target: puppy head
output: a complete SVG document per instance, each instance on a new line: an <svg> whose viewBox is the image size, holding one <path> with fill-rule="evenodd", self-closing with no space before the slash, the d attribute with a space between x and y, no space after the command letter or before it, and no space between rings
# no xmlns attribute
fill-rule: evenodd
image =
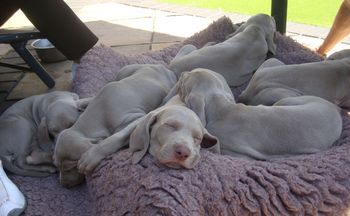
<svg viewBox="0 0 350 216"><path fill-rule="evenodd" d="M350 49L343 49L345 50L341 50L337 52L335 52L326 58L326 60L338 60L348 58L350 58Z"/></svg>
<svg viewBox="0 0 350 216"><path fill-rule="evenodd" d="M259 26L264 32L265 34L266 44L267 42L269 52L270 52L274 55L276 54L276 50L277 48L275 43L276 37L276 25L275 21L273 17L265 14L258 14L252 19L252 23Z"/></svg>
<svg viewBox="0 0 350 216"><path fill-rule="evenodd" d="M197 68L189 72L183 72L180 77L178 81L178 90L177 90L181 98L181 99L185 99L181 96L191 94L189 93L193 91L193 89L196 89L196 91L206 92L208 89L212 88L221 89L228 93L232 94L230 89L227 83L225 78L220 74L214 71L207 69L201 68Z"/></svg>
<svg viewBox="0 0 350 216"><path fill-rule="evenodd" d="M65 129L70 127L74 124L78 117L79 117L80 113L75 104L73 103L69 103L63 100L59 100L51 104L46 114L46 118L49 134L54 135L52 136L56 138L59 133Z"/></svg>
<svg viewBox="0 0 350 216"><path fill-rule="evenodd" d="M180 96L181 100L185 102L186 106L195 112L199 117L203 125L206 126L206 118L205 105L206 103L205 98L209 96L210 98L210 94L217 94L221 95L226 98L233 100L233 95L225 79L222 75L211 70L200 68L198 68L188 72L183 73L179 79L178 84L178 95Z"/></svg>
<svg viewBox="0 0 350 216"><path fill-rule="evenodd" d="M91 99L79 99L77 95L73 93L69 93L62 96L56 100L49 104L48 108L46 112L45 116L42 120L40 129L44 129L39 131L39 133L47 133L42 135L43 137L45 136L52 141L56 139L59 133L65 129L70 128L76 121L80 115L85 109Z"/></svg>
<svg viewBox="0 0 350 216"><path fill-rule="evenodd" d="M206 129L202 125L199 119L193 111L183 106L172 105L174 106L166 106L161 109L158 109L148 114L138 125L131 135L130 140L130 145L129 149L133 154L132 159L133 163L138 163L146 153L147 151L161 163L173 168L184 168L191 169L199 162L200 156L200 147L217 150L218 139L208 133Z"/></svg>
<svg viewBox="0 0 350 216"><path fill-rule="evenodd" d="M72 143L76 143L76 140L73 139L77 137L74 131L70 129L66 129L60 133L57 139L56 147L54 148L53 161L54 165L56 166L59 171L59 180L61 185L65 187L72 187L77 185L84 181L84 175L78 172L77 163L83 153L88 150L91 145L87 141L83 140L79 145L72 145Z"/></svg>
<svg viewBox="0 0 350 216"><path fill-rule="evenodd" d="M275 21L273 17L266 14L258 14L250 18L243 24L233 33L228 36L231 37L243 31L251 26L255 26L262 30L262 31L265 36L266 42L268 46L268 50L273 54L277 53L276 52L276 46L275 42L276 34L276 25Z"/></svg>

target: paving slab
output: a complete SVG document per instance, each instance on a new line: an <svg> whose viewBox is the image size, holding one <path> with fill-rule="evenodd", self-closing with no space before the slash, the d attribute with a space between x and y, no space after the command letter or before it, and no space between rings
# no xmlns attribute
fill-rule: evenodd
<svg viewBox="0 0 350 216"><path fill-rule="evenodd" d="M70 73L64 73L59 76L60 77L55 76L55 78L56 84L54 88L50 89L40 80L36 74L32 73L26 73L24 77L22 79L11 92L7 98L7 100L16 100L25 98L31 96L49 92L49 91L60 90L71 91L71 82L69 82L71 76Z"/></svg>
<svg viewBox="0 0 350 216"><path fill-rule="evenodd" d="M154 26L154 21L155 17L153 16L151 17L147 17L131 19L119 20L112 20L108 21L109 23L118 25L123 27L126 28L141 30L149 32L153 32ZM116 33L115 31L114 33Z"/></svg>
<svg viewBox="0 0 350 216"><path fill-rule="evenodd" d="M186 38L191 36L195 33L200 31L204 29L210 24L212 23L212 20L208 18L203 18L191 16L177 15L179 16L157 16L155 23L155 26L154 31L159 33L163 33L175 36L180 37Z"/></svg>
<svg viewBox="0 0 350 216"><path fill-rule="evenodd" d="M155 32L154 33L152 42L155 43L169 43L180 42L184 40L186 38L177 36L161 33Z"/></svg>
<svg viewBox="0 0 350 216"><path fill-rule="evenodd" d="M16 51L11 48L10 49L6 54L6 55L3 56L3 59L14 58L19 58L20 57ZM33 52L32 54L34 54Z"/></svg>
<svg viewBox="0 0 350 216"><path fill-rule="evenodd" d="M71 91L72 87L71 76L71 69L72 61L63 61L57 63L47 64L43 64L48 73L54 78L56 84L54 88L50 89L45 85L35 73L31 72L26 72L21 80L11 92L7 98L7 100L16 100L24 98L30 96L44 93L55 90L60 90Z"/></svg>
<svg viewBox="0 0 350 216"><path fill-rule="evenodd" d="M104 21L93 21L86 24L99 38L99 42L104 44L108 46L125 45L136 44L140 44L149 43L151 39L152 32L131 28L116 24L114 24Z"/></svg>
<svg viewBox="0 0 350 216"><path fill-rule="evenodd" d="M137 45L133 45L117 46L113 46L111 47L114 51L126 54L138 54L150 51L151 44L139 44Z"/></svg>
<svg viewBox="0 0 350 216"><path fill-rule="evenodd" d="M310 37L301 35L297 35L293 34L295 35L287 35L304 46L307 47L312 50L316 50L320 45L323 41L324 40L320 38ZM350 44L343 43L339 43L329 52L329 56L332 53L342 50L346 49L350 49Z"/></svg>
<svg viewBox="0 0 350 216"><path fill-rule="evenodd" d="M0 82L9 81L17 81L21 79L24 73L25 72L20 71L19 72L5 73L0 73Z"/></svg>
<svg viewBox="0 0 350 216"><path fill-rule="evenodd" d="M10 64L21 65L25 65L25 63L23 59L19 57L11 58L10 58L4 57L6 58L3 58L2 57L1 62Z"/></svg>
<svg viewBox="0 0 350 216"><path fill-rule="evenodd" d="M168 43L153 43L151 49L153 51L155 51L163 49L175 44L177 44L177 42L170 42Z"/></svg>
<svg viewBox="0 0 350 216"><path fill-rule="evenodd" d="M12 89L16 86L17 82L15 81L11 81L7 82L0 82L0 92L7 92L7 93L11 92Z"/></svg>
<svg viewBox="0 0 350 216"><path fill-rule="evenodd" d="M0 73L7 73L16 72L20 71L20 70L12 68L11 68L0 66Z"/></svg>
<svg viewBox="0 0 350 216"><path fill-rule="evenodd" d="M329 28L326 28L317 26L300 24L298 23L288 22L287 25L288 32L292 32L300 34L300 35L309 36L316 38L321 38L321 39L326 37L329 31Z"/></svg>
<svg viewBox="0 0 350 216"><path fill-rule="evenodd" d="M0 103L0 113L3 113L5 110L16 102L18 101L16 100L14 101L4 101Z"/></svg>
<svg viewBox="0 0 350 216"><path fill-rule="evenodd" d="M10 45L6 44L0 44L0 60L2 56L6 54L11 50L12 50L12 47Z"/></svg>
<svg viewBox="0 0 350 216"><path fill-rule="evenodd" d="M102 20L106 21L113 20L121 20L141 18L148 17L152 17L154 12L152 9L136 7L132 7L114 2L104 2L106 3L88 4L76 12L80 19L84 21L84 22L89 21Z"/></svg>

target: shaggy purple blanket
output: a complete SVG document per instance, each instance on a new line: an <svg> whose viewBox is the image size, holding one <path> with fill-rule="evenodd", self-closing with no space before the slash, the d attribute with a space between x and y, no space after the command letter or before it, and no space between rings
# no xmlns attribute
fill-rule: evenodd
<svg viewBox="0 0 350 216"><path fill-rule="evenodd" d="M25 214L30 215L164 215L309 215L345 215L350 202L350 154L350 117L343 111L343 133L337 145L327 151L310 155L303 155L270 161L262 161L248 160L213 154L203 150L201 161L193 170L180 170L170 169L160 164L150 156L146 156L140 164L132 165L130 161L130 153L124 150L110 156L103 160L92 175L87 177L87 183L73 189L65 189L59 186L57 175L41 179L28 177L10 176L25 194L28 204ZM113 51L109 48L104 46L95 47L83 58L77 73L77 78L74 84L74 91L83 97L92 96L108 82L112 81L119 69L126 65L136 63L159 63L167 65L183 44L177 44L159 51L151 52L135 55L124 55ZM277 35L277 58L288 64L318 61L322 58L289 38L281 35ZM235 29L228 18L223 17L201 32L184 41L184 44L191 43L199 47L210 41L221 41ZM235 97L245 88L246 84L233 89Z"/></svg>

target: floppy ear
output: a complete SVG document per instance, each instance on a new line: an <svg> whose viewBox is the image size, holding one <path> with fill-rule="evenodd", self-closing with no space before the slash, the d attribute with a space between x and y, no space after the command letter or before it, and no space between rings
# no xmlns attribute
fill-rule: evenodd
<svg viewBox="0 0 350 216"><path fill-rule="evenodd" d="M186 106L187 106L196 113L199 118L200 119L203 126L205 127L206 125L206 119L205 104L205 100L203 96L193 93L184 99Z"/></svg>
<svg viewBox="0 0 350 216"><path fill-rule="evenodd" d="M191 44L186 44L188 45L184 45L179 51L174 58L174 60L178 58L180 58L184 56L189 54L195 50L197 50L197 47Z"/></svg>
<svg viewBox="0 0 350 216"><path fill-rule="evenodd" d="M133 164L137 164L143 157L147 152L150 144L150 130L151 126L155 123L158 112L153 111L146 115L146 116L136 127L134 131L132 132L130 136L129 147L129 151L132 152L132 162Z"/></svg>
<svg viewBox="0 0 350 216"><path fill-rule="evenodd" d="M244 23L238 27L234 32L226 36L225 39L227 40L231 38L241 32L246 28L246 24Z"/></svg>
<svg viewBox="0 0 350 216"><path fill-rule="evenodd" d="M201 144L201 148L207 149L209 151L220 154L220 143L217 137L212 135L204 128L204 133L205 131Z"/></svg>
<svg viewBox="0 0 350 216"><path fill-rule="evenodd" d="M70 92L69 94L72 96L73 100L79 100L79 96L75 93Z"/></svg>
<svg viewBox="0 0 350 216"><path fill-rule="evenodd" d="M184 79L188 76L189 71L183 71L180 75L177 82L176 83L172 88L167 95L163 100L162 106L163 105L167 102L177 94L179 94L183 93L185 91L183 85L185 81ZM180 94L180 98L182 99L181 96Z"/></svg>
<svg viewBox="0 0 350 216"><path fill-rule="evenodd" d="M283 62L275 58L270 58L266 60L258 67L259 68L255 71L259 71L262 70L266 68L278 66L282 66L285 65Z"/></svg>
<svg viewBox="0 0 350 216"><path fill-rule="evenodd" d="M271 34L266 35L266 40L268 48L269 51L274 55L276 54L276 50L277 48L275 42L276 36L276 32L274 32Z"/></svg>
<svg viewBox="0 0 350 216"><path fill-rule="evenodd" d="M38 144L41 149L46 150L50 150L52 145L51 146L52 142L50 138L47 124L46 117L44 117L42 118L37 130L38 140Z"/></svg>
<svg viewBox="0 0 350 216"><path fill-rule="evenodd" d="M93 97L88 97L90 98L85 98L77 100L76 102L78 111L82 112L87 108L88 104L92 101Z"/></svg>
<svg viewBox="0 0 350 216"><path fill-rule="evenodd" d="M163 100L160 106L161 106L165 104L178 93L178 90L179 82L177 82L168 93Z"/></svg>

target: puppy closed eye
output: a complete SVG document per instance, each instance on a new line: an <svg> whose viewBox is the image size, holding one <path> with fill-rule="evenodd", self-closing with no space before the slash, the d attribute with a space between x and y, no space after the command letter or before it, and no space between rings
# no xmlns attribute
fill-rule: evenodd
<svg viewBox="0 0 350 216"><path fill-rule="evenodd" d="M175 130L177 130L179 126L177 126L179 125L173 122L168 122L164 124L166 125L166 126Z"/></svg>

